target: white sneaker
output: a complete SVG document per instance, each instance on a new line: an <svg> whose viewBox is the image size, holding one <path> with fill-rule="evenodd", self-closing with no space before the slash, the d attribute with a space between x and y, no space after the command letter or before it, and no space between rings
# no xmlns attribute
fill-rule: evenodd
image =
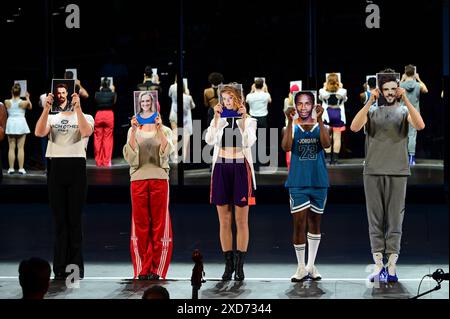
<svg viewBox="0 0 450 319"><path fill-rule="evenodd" d="M373 272L370 274L368 278L370 282L385 282L386 280L386 270L384 266L382 265L375 264Z"/></svg>
<svg viewBox="0 0 450 319"><path fill-rule="evenodd" d="M22 168L23 169L19 169L18 171L21 175L25 175L26 173L26 171Z"/></svg>
<svg viewBox="0 0 450 319"><path fill-rule="evenodd" d="M306 271L308 272L309 276L312 280L320 280L322 277L320 273L319 273L317 269L314 265L311 267L306 266Z"/></svg>
<svg viewBox="0 0 450 319"><path fill-rule="evenodd" d="M373 259L375 263L373 272L370 274L368 278L370 282L384 282L386 278L386 271L383 262L383 254L381 253L373 253Z"/></svg>
<svg viewBox="0 0 450 319"><path fill-rule="evenodd" d="M15 170L13 168L9 168L7 172L9 174L14 174Z"/></svg>
<svg viewBox="0 0 450 319"><path fill-rule="evenodd" d="M305 267L298 266L296 273L291 277L291 282L300 282L306 280L308 277L308 273L305 268Z"/></svg>

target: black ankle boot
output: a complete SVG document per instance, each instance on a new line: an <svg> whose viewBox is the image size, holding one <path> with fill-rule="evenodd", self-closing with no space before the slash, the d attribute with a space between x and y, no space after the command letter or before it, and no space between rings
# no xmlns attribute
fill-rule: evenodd
<svg viewBox="0 0 450 319"><path fill-rule="evenodd" d="M325 151L325 159L326 163L331 164L331 153L326 153Z"/></svg>
<svg viewBox="0 0 450 319"><path fill-rule="evenodd" d="M236 269L234 279L236 281L241 281L245 278L243 269L246 252L238 251L236 253Z"/></svg>
<svg viewBox="0 0 450 319"><path fill-rule="evenodd" d="M234 260L234 256L233 251L229 251L222 253L224 254L225 262L225 270L222 276L222 280L224 281L228 281L232 279L232 275L235 270Z"/></svg>
<svg viewBox="0 0 450 319"><path fill-rule="evenodd" d="M333 152L333 164L338 164L339 157L339 153L337 153Z"/></svg>

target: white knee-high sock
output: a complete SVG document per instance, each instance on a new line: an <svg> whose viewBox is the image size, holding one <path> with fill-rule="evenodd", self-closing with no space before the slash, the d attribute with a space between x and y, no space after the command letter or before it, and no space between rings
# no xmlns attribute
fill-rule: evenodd
<svg viewBox="0 0 450 319"><path fill-rule="evenodd" d="M298 245L294 244L294 246L297 258L299 268L300 267L305 267L305 244L300 244Z"/></svg>
<svg viewBox="0 0 450 319"><path fill-rule="evenodd" d="M307 234L308 244L308 257L307 268L314 266L315 261L317 253L321 238L321 234L312 234L308 232Z"/></svg>

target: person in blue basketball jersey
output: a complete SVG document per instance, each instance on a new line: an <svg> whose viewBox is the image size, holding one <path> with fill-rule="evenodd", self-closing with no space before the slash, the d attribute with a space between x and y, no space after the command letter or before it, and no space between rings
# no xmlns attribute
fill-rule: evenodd
<svg viewBox="0 0 450 319"><path fill-rule="evenodd" d="M291 151L291 162L285 187L289 189L290 201L290 207L293 218L293 241L298 263L297 271L291 278L291 282L298 282L307 279L320 280L321 276L314 265L321 237L320 227L321 219L324 210L329 184L325 158L324 149L330 147L330 136L328 128L324 125L322 119L323 109L321 105L315 105L314 97L312 93L307 92L296 95L294 107L289 107L285 112L288 122L287 128L282 140L282 147L285 152ZM310 121L309 117L313 107L316 107L317 119L316 124L302 124ZM306 237L308 241L308 260L305 266L305 257ZM299 116L297 120L293 122L296 111ZM305 107L310 110L305 111Z"/></svg>

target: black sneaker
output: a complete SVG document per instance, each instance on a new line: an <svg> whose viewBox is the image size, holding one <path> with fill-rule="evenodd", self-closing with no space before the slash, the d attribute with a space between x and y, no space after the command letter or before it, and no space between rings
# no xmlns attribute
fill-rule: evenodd
<svg viewBox="0 0 450 319"><path fill-rule="evenodd" d="M148 275L147 276L147 280L159 280L160 276L156 274L152 273Z"/></svg>
<svg viewBox="0 0 450 319"><path fill-rule="evenodd" d="M151 273L152 274L143 275L139 275L138 278L140 280L159 280L159 275Z"/></svg>
<svg viewBox="0 0 450 319"><path fill-rule="evenodd" d="M68 276L68 274L66 273L57 273L56 275L55 273L54 280L66 280L66 279Z"/></svg>

